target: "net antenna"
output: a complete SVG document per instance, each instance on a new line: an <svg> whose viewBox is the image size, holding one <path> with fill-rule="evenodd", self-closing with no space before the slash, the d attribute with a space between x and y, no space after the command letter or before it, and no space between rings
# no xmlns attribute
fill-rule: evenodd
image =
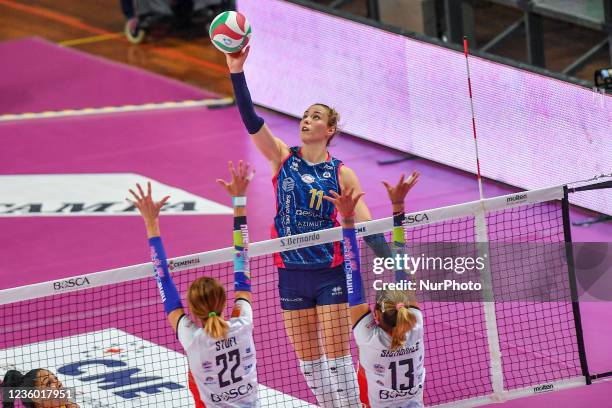
<svg viewBox="0 0 612 408"><path fill-rule="evenodd" d="M482 183L480 168L478 147L476 126L474 110L473 97L470 72L469 57L468 46L469 44L467 36L464 36L463 40L464 50L465 60L466 58L467 77L471 111L473 135L474 139L475 150L477 170L477 176L479 191L479 195L480 201L484 199Z"/></svg>
<svg viewBox="0 0 612 408"><path fill-rule="evenodd" d="M489 254L490 253L489 238L486 216L486 208L483 191L478 149L476 125L474 109L468 50L469 44L468 37L464 36L463 41L466 64L472 123L476 160L478 188L479 188L480 208L474 213L478 256L484 259L485 266L481 272L482 293L484 301L483 308L485 319L488 348L490 355L490 374L493 394L491 396L491 401L500 402L505 400L501 351L495 306L492 272Z"/></svg>

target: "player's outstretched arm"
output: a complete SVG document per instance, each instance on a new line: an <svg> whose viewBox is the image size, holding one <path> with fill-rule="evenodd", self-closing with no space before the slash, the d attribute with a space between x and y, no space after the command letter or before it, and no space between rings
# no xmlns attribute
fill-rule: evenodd
<svg viewBox="0 0 612 408"><path fill-rule="evenodd" d="M394 253L403 253L405 249L404 220L405 220L405 198L408 193L417 182L420 176L420 172L414 171L406 181L403 173L395 187L384 181L382 182L386 189L393 208L393 220L394 224L392 238L393 236L393 243ZM395 277L395 281L400 281L411 277L403 270L396 270ZM408 291L408 297L412 306L418 307L415 291Z"/></svg>
<svg viewBox="0 0 612 408"><path fill-rule="evenodd" d="M155 269L155 277L157 281L160 294L169 323L175 332L176 328L179 319L184 313L179 294L173 281L168 268L166 253L160 236L159 219L159 214L161 209L170 197L166 196L162 200L155 202L152 197L152 192L151 183L147 182L147 193L145 194L142 188L139 184L136 185L138 193L131 189L129 191L135 201L128 199L126 200L136 206L144 220L151 253L151 259Z"/></svg>
<svg viewBox="0 0 612 408"><path fill-rule="evenodd" d="M265 123L263 119L256 114L246 80L244 72L244 63L250 51L250 47L247 47L239 53L231 54L226 54L226 60L230 73L235 96L236 103L239 109L242 120L253 141L260 152L267 158L271 165L273 172L277 170L283 160L289 153L289 147L281 140L275 137Z"/></svg>
<svg viewBox="0 0 612 408"><path fill-rule="evenodd" d="M343 189L341 196L331 189L330 191L331 197L327 196L323 197L335 205L342 218L342 224L344 247L344 266L350 311L351 324L354 326L363 316L369 312L369 307L365 299L360 271L360 259L355 230L355 207L365 192L354 193L354 189Z"/></svg>
<svg viewBox="0 0 612 408"><path fill-rule="evenodd" d="M240 160L236 169L232 161L229 162L229 169L231 176L230 182L220 179L216 180L232 197L234 213L233 232L233 241L235 250L234 257L234 280L235 298L236 300L241 298L251 302L252 298L251 291L251 278L248 253L248 245L249 241L246 214L246 192L249 184L254 174L249 172L249 163L244 163Z"/></svg>

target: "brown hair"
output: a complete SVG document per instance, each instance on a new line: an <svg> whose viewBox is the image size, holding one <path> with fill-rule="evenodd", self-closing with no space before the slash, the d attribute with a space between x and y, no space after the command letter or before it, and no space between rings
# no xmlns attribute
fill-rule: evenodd
<svg viewBox="0 0 612 408"><path fill-rule="evenodd" d="M205 332L211 337L216 339L225 338L229 329L229 324L223 319L222 313L226 305L226 293L224 288L216 279L209 277L200 277L192 282L187 294L187 299L190 312L201 321Z"/></svg>
<svg viewBox="0 0 612 408"><path fill-rule="evenodd" d="M406 333L414 328L417 322L414 314L407 309L410 301L405 291L395 290L386 290L379 294L376 306L376 309L380 311L382 316L381 323L388 328L392 329L392 337L391 350L395 350L404 346Z"/></svg>
<svg viewBox="0 0 612 408"><path fill-rule="evenodd" d="M338 112L334 109L325 104L321 103L316 103L311 106L320 106L326 109L328 115L328 119L327 126L335 128L334 132L327 142L327 146L329 146L332 140L339 132L339 126L340 116Z"/></svg>

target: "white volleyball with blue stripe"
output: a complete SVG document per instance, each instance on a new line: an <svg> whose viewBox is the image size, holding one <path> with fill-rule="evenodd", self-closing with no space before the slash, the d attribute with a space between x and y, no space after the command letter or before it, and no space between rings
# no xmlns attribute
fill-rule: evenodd
<svg viewBox="0 0 612 408"><path fill-rule="evenodd" d="M212 43L216 48L225 53L234 53L239 52L248 45L252 33L250 24L244 15L235 11L227 11L218 15L211 24L209 32Z"/></svg>

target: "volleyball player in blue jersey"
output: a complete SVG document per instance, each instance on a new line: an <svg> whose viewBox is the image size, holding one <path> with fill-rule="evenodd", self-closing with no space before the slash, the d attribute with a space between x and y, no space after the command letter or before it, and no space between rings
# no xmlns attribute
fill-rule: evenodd
<svg viewBox="0 0 612 408"><path fill-rule="evenodd" d="M136 206L144 219L158 286L168 321L186 353L190 369L190 385L197 407L232 407L249 408L258 406L258 390L255 349L253 339L253 315L251 305L251 283L247 248L248 236L246 217L246 190L249 183L248 166L240 162L237 171L230 161L231 182L216 180L233 196L234 212L234 278L235 302L231 319L225 320L223 316L227 298L225 288L216 279L209 277L199 277L192 282L187 293L190 314L201 323L201 329L185 314L178 292L170 275L164 248L161 240L158 217L161 209L169 198L165 197L159 202L153 201L150 182L146 194L138 184L137 191L129 190L136 201L127 200Z"/></svg>
<svg viewBox="0 0 612 408"><path fill-rule="evenodd" d="M279 274L279 291L286 330L298 356L302 373L320 405L324 407L359 407L358 386L350 352L350 333L345 282L342 267L343 258L340 243L331 243L278 253L275 258ZM319 102L305 109L300 125L301 147L290 147L280 139L274 136L261 117L255 113L243 70L243 66L249 52L247 48L237 55L226 55L236 100L243 122L255 145L271 164L276 201L276 213L272 230L273 237L284 237L321 230L339 225L335 207L322 199L329 190L339 192L348 188L361 192L360 184L355 172L328 153L328 146L338 131L339 115L335 110ZM355 207L357 221L371 220L370 212L362 199ZM319 327L323 334L322 342L318 338Z"/></svg>
<svg viewBox="0 0 612 408"><path fill-rule="evenodd" d="M354 208L363 193L353 194L353 190L346 190L339 194L332 191L326 199L335 205L342 217L345 263L344 263L353 332L359 351L359 359L360 365L359 378L362 389L361 397L365 407L372 408L423 408L423 386L425 377L424 358L424 337L423 315L419 308L414 291L390 290L379 291L376 296L376 307L373 315L365 298L360 272L360 259L355 230ZM393 206L394 225L393 232L394 250L402 252L405 244L403 224L404 220L404 200L406 195L418 180L419 174L415 172L405 183L403 174L396 187L384 182ZM395 280L400 281L409 278L403 270L397 270Z"/></svg>

